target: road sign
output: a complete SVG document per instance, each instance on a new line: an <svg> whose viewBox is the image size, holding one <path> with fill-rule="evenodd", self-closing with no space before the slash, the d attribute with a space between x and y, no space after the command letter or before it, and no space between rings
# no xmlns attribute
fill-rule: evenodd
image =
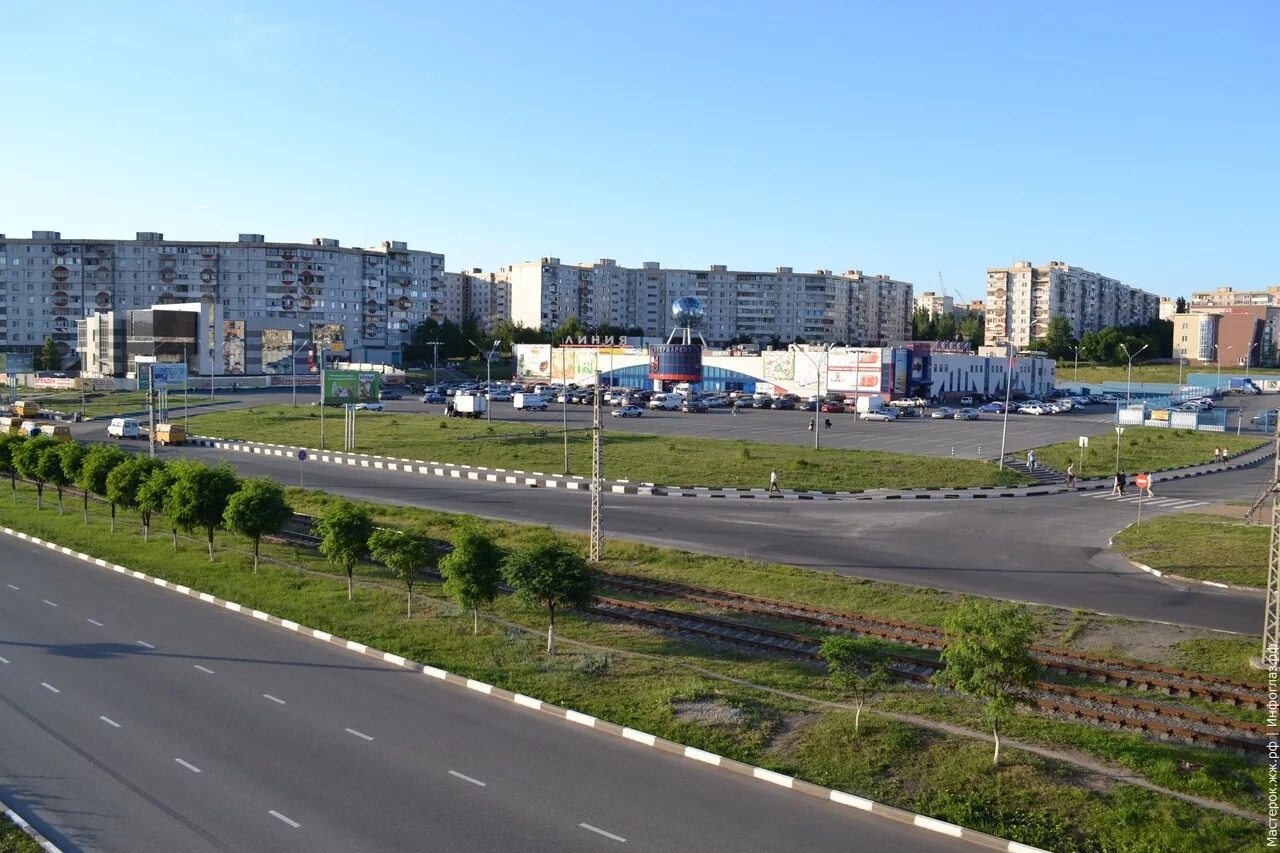
<svg viewBox="0 0 1280 853"><path fill-rule="evenodd" d="M1079 448L1087 448L1089 445L1089 436L1079 436Z"/></svg>
<svg viewBox="0 0 1280 853"><path fill-rule="evenodd" d="M33 371L33 355L29 353L16 353L0 352L0 373L10 374L27 373Z"/></svg>
<svg viewBox="0 0 1280 853"><path fill-rule="evenodd" d="M307 450L301 449L297 452L297 458L301 461L305 461L308 457Z"/></svg>
<svg viewBox="0 0 1280 853"><path fill-rule="evenodd" d="M1135 485L1140 490L1148 488L1150 480L1149 476L1145 474L1138 474L1135 478Z"/></svg>

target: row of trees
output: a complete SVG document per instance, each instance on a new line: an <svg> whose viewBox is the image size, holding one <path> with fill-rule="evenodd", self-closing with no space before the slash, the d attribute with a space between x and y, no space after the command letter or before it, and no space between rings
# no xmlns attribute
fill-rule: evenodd
<svg viewBox="0 0 1280 853"><path fill-rule="evenodd" d="M967 312L959 318L952 313L936 314L921 307L915 309L912 316L912 339L918 341L941 341L962 340L967 341L975 347L983 346L985 339L985 315L973 312Z"/></svg>
<svg viewBox="0 0 1280 853"><path fill-rule="evenodd" d="M1171 358L1173 345L1173 322L1166 320L1154 319L1144 324L1105 328L1097 332L1087 332L1077 340L1073 334L1071 323L1065 316L1055 315L1050 320L1046 335L1035 342L1035 348L1058 360L1075 360L1077 346L1080 361L1116 365L1127 364L1129 355L1137 354L1145 345L1144 358Z"/></svg>
<svg viewBox="0 0 1280 853"><path fill-rule="evenodd" d="M438 341L440 360L475 357L479 355L472 341L486 351L494 340L499 341L499 352L510 353L517 344L554 343L559 344L567 338L584 336L643 337L645 333L639 325L628 328L607 324L592 326L584 323L575 316L570 316L555 330L532 329L512 320L502 320L489 333L483 329L475 316L469 316L459 324L449 320L440 321L429 319L415 326L404 350L404 361L412 364L431 365L435 356L435 347L427 342Z"/></svg>
<svg viewBox="0 0 1280 853"><path fill-rule="evenodd" d="M1029 650L1038 633L1037 623L1024 606L968 598L946 616L944 626L948 639L940 658L944 668L934 675L934 682L980 701L983 720L992 730L995 744L993 764L999 765L1001 731L1009 724L1019 704L1034 704L1032 693L1040 668ZM860 732L860 715L865 704L892 681L885 644L873 638L831 634L823 640L818 655L827 663L830 682L835 690L855 705L855 738Z"/></svg>

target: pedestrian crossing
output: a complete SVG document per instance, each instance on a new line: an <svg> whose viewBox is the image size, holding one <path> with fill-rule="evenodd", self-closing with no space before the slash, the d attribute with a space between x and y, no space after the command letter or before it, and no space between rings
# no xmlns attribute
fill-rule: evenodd
<svg viewBox="0 0 1280 853"><path fill-rule="evenodd" d="M1123 496L1117 496L1105 491L1100 491L1087 494L1085 498L1105 501L1114 503L1137 504L1140 499L1144 510L1163 511L1183 511L1206 505L1210 502L1205 501L1158 496L1149 498L1141 498L1136 492L1136 487L1131 487L1135 489Z"/></svg>

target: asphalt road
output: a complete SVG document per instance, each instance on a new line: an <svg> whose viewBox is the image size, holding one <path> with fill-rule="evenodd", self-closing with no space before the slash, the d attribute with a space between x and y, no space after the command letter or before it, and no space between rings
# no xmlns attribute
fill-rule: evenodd
<svg viewBox="0 0 1280 853"><path fill-rule="evenodd" d="M290 851L571 850L868 850L936 851L966 849L969 845L708 768L430 680L73 560L7 537L0 544L0 718L0 784L5 798L64 850L163 851L250 850Z"/></svg>
<svg viewBox="0 0 1280 853"><path fill-rule="evenodd" d="M1079 493L1030 498L944 501L823 501L703 500L609 494L605 499L605 535L695 551L790 564L840 574L1250 634L1261 631L1262 607L1257 595L1196 585L1174 585L1136 570L1106 549L1110 535L1137 519L1137 503L1115 503ZM306 486L354 498L423 507L573 530L589 527L589 493L527 488L316 463L306 467ZM1271 477L1269 464L1255 468L1157 485L1158 498L1185 500L1177 506L1144 506L1144 512L1177 512L1202 501L1251 500ZM212 463L225 459L247 476L267 475L285 484L298 483L298 461L203 448L165 448L161 456L192 455Z"/></svg>

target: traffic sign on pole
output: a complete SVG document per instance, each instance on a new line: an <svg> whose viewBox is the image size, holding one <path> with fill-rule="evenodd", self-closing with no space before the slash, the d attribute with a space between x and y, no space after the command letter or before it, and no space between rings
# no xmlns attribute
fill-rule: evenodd
<svg viewBox="0 0 1280 853"><path fill-rule="evenodd" d="M1148 474L1138 474L1135 478L1135 485L1140 490L1144 490L1148 488L1150 480Z"/></svg>

